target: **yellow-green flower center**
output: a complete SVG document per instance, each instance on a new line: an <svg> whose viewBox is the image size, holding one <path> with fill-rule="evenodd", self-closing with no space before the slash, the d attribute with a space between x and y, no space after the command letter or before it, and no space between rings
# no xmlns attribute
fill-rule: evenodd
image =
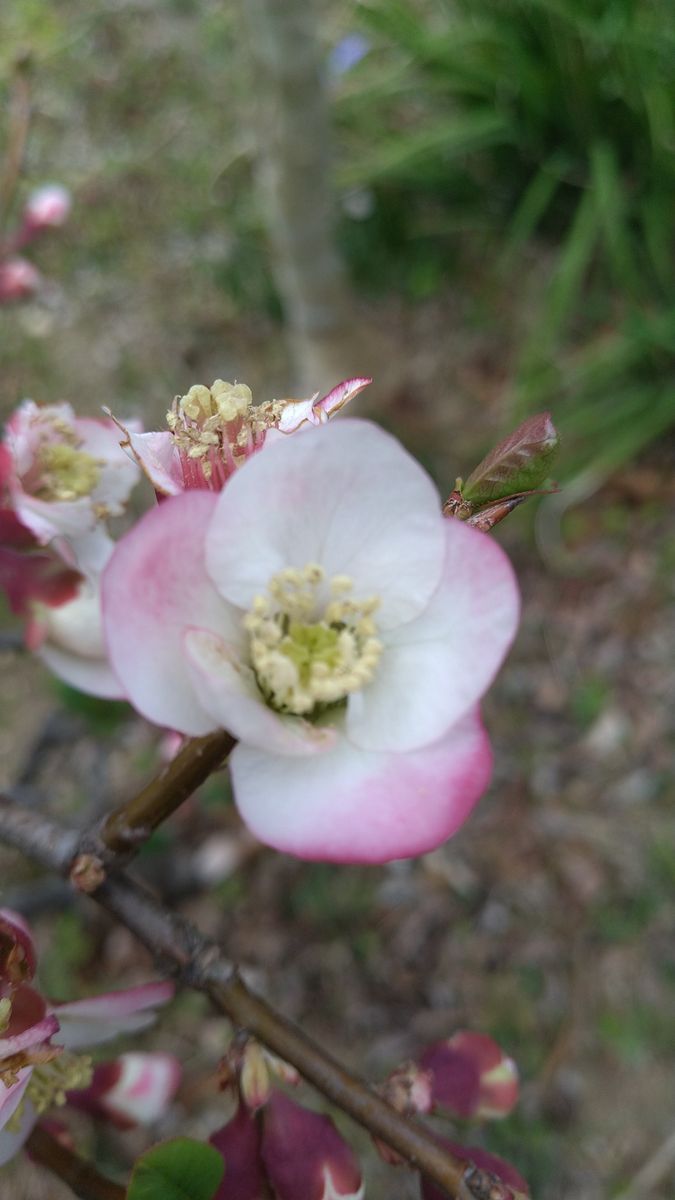
<svg viewBox="0 0 675 1200"><path fill-rule="evenodd" d="M253 406L251 389L244 384L234 384L218 379L209 387L198 384L192 386L186 395L176 398L167 415L167 422L177 448L190 459L197 460L207 481L211 479L214 469L221 459L228 465L237 466L247 458L256 442L278 419L279 402L269 402Z"/></svg>
<svg viewBox="0 0 675 1200"><path fill-rule="evenodd" d="M39 1117L50 1108L66 1105L68 1091L88 1087L93 1077L93 1065L90 1057L62 1051L49 1062L34 1067L24 1097L5 1127L12 1133L20 1128L25 1101L29 1100Z"/></svg>
<svg viewBox="0 0 675 1200"><path fill-rule="evenodd" d="M328 706L344 701L349 694L359 690L372 680L382 649L373 617L380 600L375 595L359 601L349 597L354 582L347 576L339 575L326 582L323 568L313 563L301 569L286 568L270 580L266 595L256 597L244 624L250 636L251 662L261 691L269 706L281 712L309 717L318 715Z"/></svg>
<svg viewBox="0 0 675 1200"><path fill-rule="evenodd" d="M53 501L71 501L90 494L98 484L100 477L100 462L88 453L68 443L55 441L43 443L38 453L37 459L40 475L39 488L37 494L42 499Z"/></svg>

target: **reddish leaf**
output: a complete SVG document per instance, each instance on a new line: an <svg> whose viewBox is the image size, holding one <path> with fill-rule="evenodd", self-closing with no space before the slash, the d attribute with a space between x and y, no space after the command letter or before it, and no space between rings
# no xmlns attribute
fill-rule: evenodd
<svg viewBox="0 0 675 1200"><path fill-rule="evenodd" d="M482 505L515 494L537 489L547 477L558 449L559 439L550 414L545 412L529 418L486 456L470 475L462 489L462 499L473 505Z"/></svg>

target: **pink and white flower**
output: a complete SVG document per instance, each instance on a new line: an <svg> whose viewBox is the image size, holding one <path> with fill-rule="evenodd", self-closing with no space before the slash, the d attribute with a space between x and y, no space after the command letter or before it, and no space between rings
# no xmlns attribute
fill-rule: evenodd
<svg viewBox="0 0 675 1200"><path fill-rule="evenodd" d="M501 663L517 626L518 598L512 570L502 550L485 535L441 515L439 497L429 477L389 434L366 422L349 420L276 442L234 474L221 494L190 490L153 509L119 543L103 578L103 611L110 660L130 701L150 720L193 736L225 727L240 741L229 759L235 797L244 820L263 842L306 859L378 862L427 852L456 832L487 785L492 759L477 705Z"/></svg>
<svg viewBox="0 0 675 1200"><path fill-rule="evenodd" d="M71 687L103 699L125 699L124 692L108 661L102 626L100 587L100 576L79 581L74 596L59 605L33 603L28 629L27 644L56 676Z"/></svg>
<svg viewBox="0 0 675 1200"><path fill-rule="evenodd" d="M173 1055L154 1052L129 1052L95 1067L90 1085L85 1089L67 1092L68 1104L109 1122L121 1129L129 1129L141 1124L153 1124L162 1116L176 1093L181 1077L181 1066Z"/></svg>
<svg viewBox="0 0 675 1200"><path fill-rule="evenodd" d="M110 540L103 524L106 517L120 515L139 476L138 469L120 449L117 430L112 421L77 417L67 403L40 406L28 399L20 405L8 421L4 446L11 463L5 483L11 506L20 521L42 546L56 540L58 549L65 561L83 571L95 573L101 569L109 554Z"/></svg>
<svg viewBox="0 0 675 1200"><path fill-rule="evenodd" d="M372 382L369 378L358 377L343 381L322 398L318 394L307 400L279 400L253 405L251 390L245 384L232 384L219 379L209 387L194 384L185 396L177 397L167 415L168 430L140 433L119 424L124 436L122 446L128 450L149 478L159 496L176 495L187 489L221 490L225 483L248 458L281 434L291 434L304 427L322 425Z"/></svg>
<svg viewBox="0 0 675 1200"><path fill-rule="evenodd" d="M155 1009L172 999L175 987L169 982L153 983L69 1003L50 1005L31 983L37 961L30 931L20 916L9 910L0 910L0 1166L9 1160L22 1146L40 1115L52 1105L64 1103L67 1089L87 1087L93 1075L90 1062L74 1052L144 1028L155 1019Z"/></svg>

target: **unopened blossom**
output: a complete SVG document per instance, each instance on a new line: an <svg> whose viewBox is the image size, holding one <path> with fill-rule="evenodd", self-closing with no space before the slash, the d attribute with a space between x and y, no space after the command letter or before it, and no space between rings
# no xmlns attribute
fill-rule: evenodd
<svg viewBox="0 0 675 1200"><path fill-rule="evenodd" d="M101 1063L94 1068L92 1078L87 1088L66 1093L68 1104L108 1121L121 1129L128 1129L140 1124L152 1124L162 1117L174 1096L181 1080L181 1067L174 1055L155 1052L128 1052L113 1060Z"/></svg>
<svg viewBox="0 0 675 1200"><path fill-rule="evenodd" d="M420 1058L420 1065L431 1074L433 1104L449 1109L460 1117L478 1119L506 1117L517 1102L519 1088L517 1067L513 1060L506 1055L495 1041L487 1035L466 1031L460 1031L447 1040L430 1045Z"/></svg>
<svg viewBox="0 0 675 1200"><path fill-rule="evenodd" d="M261 1154L262 1127L259 1119L249 1111L245 1104L241 1102L235 1114L223 1127L212 1134L209 1140L222 1156L225 1162L224 1177L212 1200L268 1200L269 1189Z"/></svg>
<svg viewBox="0 0 675 1200"><path fill-rule="evenodd" d="M67 188L59 184L46 184L32 191L29 196L22 215L21 239L23 243L44 230L62 226L68 218L72 204L71 195Z"/></svg>
<svg viewBox="0 0 675 1200"><path fill-rule="evenodd" d="M274 1091L263 1111L263 1131L261 1155L277 1200L363 1200L365 1193L360 1166L354 1152L338 1131L330 1117L311 1111L279 1091Z"/></svg>
<svg viewBox="0 0 675 1200"><path fill-rule="evenodd" d="M167 415L168 430L140 434L119 424L125 436L122 442L144 471L160 496L176 495L187 489L221 490L229 478L254 454L281 434L291 434L302 428L323 424L342 408L372 381L367 378L352 378L339 384L323 397L318 394L307 400L281 399L254 405L250 388L242 383L231 383L218 379L209 386L193 385L185 395L176 397Z"/></svg>
<svg viewBox="0 0 675 1200"><path fill-rule="evenodd" d="M262 841L306 859L378 862L428 852L456 831L488 784L492 757L477 706L513 638L518 618L518 596L511 567L502 550L484 534L441 516L438 494L429 477L389 434L366 422L348 420L277 442L235 474L221 494L190 490L150 511L119 543L103 576L103 611L110 662L132 704L150 720L193 736L224 728L240 740L229 760L235 798L244 820Z"/></svg>
<svg viewBox="0 0 675 1200"><path fill-rule="evenodd" d="M116 426L109 419L77 418L70 405L65 403L41 406L28 399L17 408L8 421L3 446L12 466L4 483L10 504L19 520L42 546L56 540L58 551L69 564L85 572L98 572L108 558L110 540L104 525L105 519L122 513L131 491L139 477L138 469L120 449Z"/></svg>
<svg viewBox="0 0 675 1200"><path fill-rule="evenodd" d="M37 269L25 258L18 256L13 256L0 261L0 305L27 298L35 293L40 285L42 277Z"/></svg>
<svg viewBox="0 0 675 1200"><path fill-rule="evenodd" d="M0 1166L9 1160L22 1146L39 1117L51 1107L65 1103L68 1090L88 1087L92 1078L91 1061L80 1050L144 1028L154 1019L154 1009L171 999L174 989L171 983L155 983L64 1004L50 1005L33 984L36 956L30 930L18 914L4 908L0 913Z"/></svg>

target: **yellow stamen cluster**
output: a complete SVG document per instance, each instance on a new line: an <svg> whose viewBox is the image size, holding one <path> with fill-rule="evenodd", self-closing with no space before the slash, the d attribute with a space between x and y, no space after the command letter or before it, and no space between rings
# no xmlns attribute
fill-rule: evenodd
<svg viewBox="0 0 675 1200"><path fill-rule="evenodd" d="M306 716L317 715L327 706L340 702L372 681L382 650L373 616L379 604L378 596L357 600L348 597L354 583L348 576L338 575L326 582L323 569L314 563L301 569L285 568L270 580L267 595L256 597L244 623L250 638L251 662L260 688L270 707L285 713Z"/></svg>
<svg viewBox="0 0 675 1200"><path fill-rule="evenodd" d="M58 1107L67 1104L67 1091L89 1087L93 1076L93 1065L90 1057L61 1051L58 1056L47 1064L35 1068L32 1073L24 1096L5 1128L10 1132L17 1132L21 1125L25 1100L29 1101L39 1116L52 1107Z"/></svg>
<svg viewBox="0 0 675 1200"><path fill-rule="evenodd" d="M63 501L71 501L90 494L98 484L100 477L100 462L88 453L65 441L52 441L41 445L37 458L40 474L38 494L41 499Z"/></svg>
<svg viewBox="0 0 675 1200"><path fill-rule="evenodd" d="M219 452L236 466L249 455L254 441L278 420L278 403L274 402L253 406L251 389L243 384L233 384L217 379L209 388L203 385L193 385L185 396L177 397L167 415L167 423L177 446L188 458L198 460L207 480L211 477L213 468L209 457Z"/></svg>

